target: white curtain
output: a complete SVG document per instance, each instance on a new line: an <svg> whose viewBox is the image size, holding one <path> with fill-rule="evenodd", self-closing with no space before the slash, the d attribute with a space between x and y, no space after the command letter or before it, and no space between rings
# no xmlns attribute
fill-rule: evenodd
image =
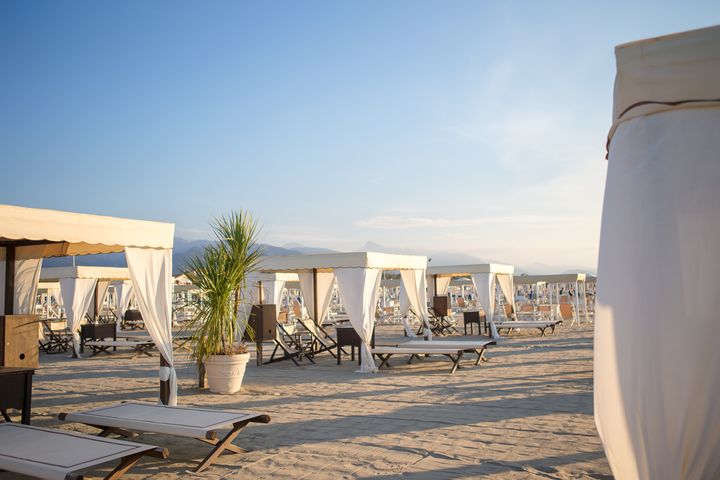
<svg viewBox="0 0 720 480"><path fill-rule="evenodd" d="M115 310L119 318L116 324L116 330L120 332L122 320L126 311L129 307L130 302L133 291L133 286L131 281L125 280L127 281L118 281L113 283L115 291Z"/></svg>
<svg viewBox="0 0 720 480"><path fill-rule="evenodd" d="M432 333L430 328L428 311L427 310L426 282L425 270L401 270L401 315L403 315L405 329L409 336L414 337L415 335L411 328L406 318L407 313L411 309L423 324L424 328L424 336L430 340L432 339Z"/></svg>
<svg viewBox="0 0 720 480"><path fill-rule="evenodd" d="M452 278L452 277L448 276L446 277L438 277L437 280L438 293L435 293L435 295L440 296L447 295L448 291Z"/></svg>
<svg viewBox="0 0 720 480"><path fill-rule="evenodd" d="M410 322L408 315L411 305L408 294L403 282L402 281L400 286L399 301L399 312L402 319L404 329L405 333L408 337L412 338L416 337L415 331Z"/></svg>
<svg viewBox="0 0 720 480"><path fill-rule="evenodd" d="M361 367L359 371L364 373L375 372L377 368L373 359L370 344L375 322L375 310L377 303L382 270L373 268L339 268L335 270L340 295L351 323L363 342L361 349Z"/></svg>
<svg viewBox="0 0 720 480"><path fill-rule="evenodd" d="M595 320L594 375L595 420L613 473L617 479L720 479L720 351L718 347L718 288L720 223L720 108L674 110L621 123L611 141L601 229ZM709 79L720 86L720 77ZM716 50L720 49L720 30Z"/></svg>
<svg viewBox="0 0 720 480"><path fill-rule="evenodd" d="M490 325L491 334L492 338L500 338L494 323L495 295L495 273L480 273L471 275L472 280L478 296L478 303L482 306L486 316L486 320Z"/></svg>
<svg viewBox="0 0 720 480"><path fill-rule="evenodd" d="M73 336L73 346L75 354L80 357L80 331L85 315L89 308L93 299L97 279L71 278L61 278L59 282L60 284L60 293L62 297L68 324Z"/></svg>
<svg viewBox="0 0 720 480"><path fill-rule="evenodd" d="M497 274L496 278L505 299L506 303L510 303L512 307L512 311L516 313L515 298L514 293L513 278L513 274ZM517 318L517 315L514 317Z"/></svg>
<svg viewBox="0 0 720 480"><path fill-rule="evenodd" d="M42 245L17 247L15 251L15 280L14 303L13 310L15 314L34 314L36 305L37 288L39 281L43 255L45 247Z"/></svg>
<svg viewBox="0 0 720 480"><path fill-rule="evenodd" d="M173 360L172 314L171 301L173 283L172 278L172 249L160 249L127 247L125 251L128 268L134 286L135 296L147 330L168 366L160 368L160 380L170 382L170 392L169 405L177 405L177 380Z"/></svg>
<svg viewBox="0 0 720 480"><path fill-rule="evenodd" d="M318 311L319 319L312 319L320 326L325 319L329 311L335 282L335 274L332 272L317 272L317 285ZM312 318L314 314L313 272L303 272L298 274L301 291L308 314Z"/></svg>
<svg viewBox="0 0 720 480"><path fill-rule="evenodd" d="M98 280L96 293L95 300L95 309L94 314L96 319L99 318L105 298L107 294L111 282L107 280Z"/></svg>

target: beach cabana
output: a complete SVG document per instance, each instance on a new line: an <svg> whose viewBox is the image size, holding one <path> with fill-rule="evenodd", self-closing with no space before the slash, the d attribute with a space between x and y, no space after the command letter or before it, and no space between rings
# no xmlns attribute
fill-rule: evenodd
<svg viewBox="0 0 720 480"><path fill-rule="evenodd" d="M97 321L105 298L111 285L115 288L115 310L121 318L129 303L132 284L129 269L120 267L84 266L73 267L58 267L42 268L40 276L40 282L57 282L64 307L68 325L73 335L73 344L75 355L79 357L80 339L80 328L87 313Z"/></svg>
<svg viewBox="0 0 720 480"><path fill-rule="evenodd" d="M323 254L264 257L259 269L260 273L297 273L303 286L303 278L310 278L312 289L305 288L304 294L309 313L316 322L320 322L327 313L324 309L332 293L333 283L337 281L340 296L345 307L351 324L362 340L361 353L361 372L373 372L377 370L371 354L370 344L375 321L375 312L382 273L385 270L400 270L403 283L411 293L411 305L419 312L426 312L425 298L425 271L427 267L427 258L422 256L398 255L370 252Z"/></svg>
<svg viewBox="0 0 720 480"><path fill-rule="evenodd" d="M515 285L543 285L547 286L548 298L548 303L553 304L553 297L557 303L560 303L560 295L559 293L561 285L572 286L575 292L573 299L574 309L573 323L579 321L580 309L581 305L586 322L588 320L587 291L586 281L587 275L583 273L570 273L568 274L519 275L514 277L514 281ZM539 291L538 287L535 291Z"/></svg>
<svg viewBox="0 0 720 480"><path fill-rule="evenodd" d="M720 477L720 350L717 345L720 324L717 304L720 232L720 124L720 26L634 42L616 47L617 72L614 91L613 122L608 141L608 166L600 237L594 347L594 393L595 419L613 474L617 479L707 479Z"/></svg>
<svg viewBox="0 0 720 480"><path fill-rule="evenodd" d="M146 327L161 355L161 401L171 404L176 404L176 376L173 362L171 313L173 224L92 215L4 205L0 205L0 305L4 306L5 315L32 314L43 258L59 256L124 252L139 308L145 321ZM82 290L75 290L72 295L73 299L83 295Z"/></svg>
<svg viewBox="0 0 720 480"><path fill-rule="evenodd" d="M514 266L510 265L488 263L490 264L481 264L446 266L432 266L427 269L428 283L431 296L447 294L447 291L453 277L459 277L470 276L478 296L478 301L485 311L487 320L490 324L493 338L498 338L499 336L493 322L497 283L506 300L513 305L513 312L515 309L513 280Z"/></svg>

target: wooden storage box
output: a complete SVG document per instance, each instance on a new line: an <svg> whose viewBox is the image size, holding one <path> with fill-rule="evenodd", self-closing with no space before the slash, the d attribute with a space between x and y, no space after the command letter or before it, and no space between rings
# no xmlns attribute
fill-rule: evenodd
<svg viewBox="0 0 720 480"><path fill-rule="evenodd" d="M4 316L0 316L0 357L1 365L7 367L38 368L39 364L39 349L38 345L39 337L39 327L38 329L39 316L35 315L8 315Z"/></svg>
<svg viewBox="0 0 720 480"><path fill-rule="evenodd" d="M273 341L276 337L277 323L277 314L276 305L271 304L252 305L251 313L248 319L248 325L254 333L255 342L268 341ZM246 329L245 339L250 341L250 336Z"/></svg>

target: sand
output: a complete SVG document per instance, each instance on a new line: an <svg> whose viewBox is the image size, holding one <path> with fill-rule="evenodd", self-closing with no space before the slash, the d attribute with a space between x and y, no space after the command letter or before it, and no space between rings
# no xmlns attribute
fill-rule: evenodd
<svg viewBox="0 0 720 480"><path fill-rule="evenodd" d="M539 338L538 332L522 331L488 351L489 362L477 367L466 361L463 368L449 376L449 361L433 357L408 365L404 356L391 359L392 367L377 374L358 374L349 358L339 367L327 353L317 357L314 365L304 361L300 368L287 361L259 367L249 364L242 392L232 395L217 395L195 388L195 371L186 353L177 356L181 405L211 406L268 413L273 420L267 425L256 424L248 426L234 443L251 451L244 455L223 455L213 467L198 475L189 471L211 448L192 439L146 434L134 440L170 448L171 460L144 460L123 478L283 479L397 478L424 479L461 478L611 478L610 470L593 422L592 369L592 326L560 327L553 337ZM133 358L128 351L119 353L75 360L64 355L42 355L33 390L33 424L96 433L91 427L57 421L57 414L129 399L156 401L158 357ZM399 338L400 328L379 326L378 338ZM84 472L92 477L102 477L110 467ZM24 477L0 472L0 480Z"/></svg>

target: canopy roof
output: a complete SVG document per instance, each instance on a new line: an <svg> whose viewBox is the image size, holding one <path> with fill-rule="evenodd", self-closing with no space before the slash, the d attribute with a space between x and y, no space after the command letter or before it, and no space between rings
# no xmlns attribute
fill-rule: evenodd
<svg viewBox="0 0 720 480"><path fill-rule="evenodd" d="M514 266L511 265L497 264L490 263L488 264L459 265L451 266L432 266L427 269L427 275L436 275L440 277L449 277L465 276L478 273L489 273L510 274L514 274Z"/></svg>
<svg viewBox="0 0 720 480"><path fill-rule="evenodd" d="M279 272L306 272L315 269L322 272L329 272L336 268L377 268L385 270L406 270L425 269L427 265L427 256L400 255L372 252L353 252L351 253L338 253L265 257L262 261L259 270L264 273Z"/></svg>
<svg viewBox="0 0 720 480"><path fill-rule="evenodd" d="M272 281L295 282L299 282L299 278L297 273L291 273L281 272L273 273L253 272L248 279L251 282L268 282Z"/></svg>
<svg viewBox="0 0 720 480"><path fill-rule="evenodd" d="M614 91L613 124L610 134L611 138L619 123L639 116L647 115L675 108L697 108L704 105L708 106L717 105L720 98L720 26L706 28L623 44L616 47L617 72Z"/></svg>
<svg viewBox="0 0 720 480"><path fill-rule="evenodd" d="M70 255L79 255L122 252L127 247L156 248L171 249L173 245L174 224L74 213L52 210L0 205L0 247L34 244L47 244L43 257Z"/></svg>
<svg viewBox="0 0 720 480"><path fill-rule="evenodd" d="M514 276L514 284L517 285L525 284L548 283L552 284L565 283L585 282L586 278L586 274L582 273L577 273L575 274L557 274L535 275L526 275Z"/></svg>
<svg viewBox="0 0 720 480"><path fill-rule="evenodd" d="M131 280L128 268L116 267L84 266L77 266L75 267L58 267L42 268L40 276L40 280L44 282L55 282L62 278L77 278L107 280Z"/></svg>

